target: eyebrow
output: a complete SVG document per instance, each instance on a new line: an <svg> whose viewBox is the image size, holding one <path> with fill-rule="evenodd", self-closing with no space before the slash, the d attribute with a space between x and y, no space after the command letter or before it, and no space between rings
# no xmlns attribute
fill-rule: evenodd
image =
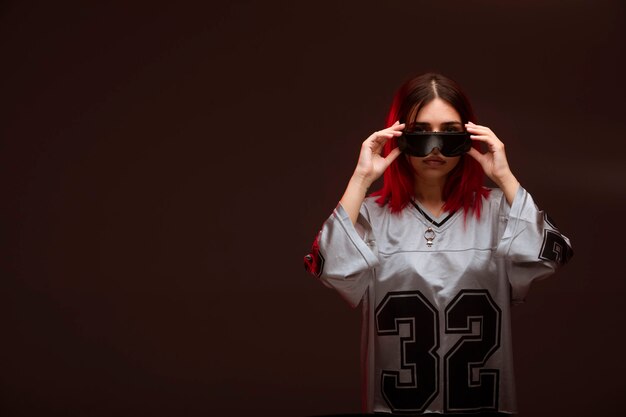
<svg viewBox="0 0 626 417"><path fill-rule="evenodd" d="M463 123L455 121L452 121L448 122L444 122L440 125L443 127L454 126L463 126ZM426 122L415 122L411 123L407 123L407 125L411 126L426 127L430 127L430 123Z"/></svg>
<svg viewBox="0 0 626 417"><path fill-rule="evenodd" d="M462 123L457 121L447 121L449 122L444 122L441 124L442 126L457 125L462 125ZM430 123L426 122L414 122L412 123L408 123L412 125L423 126L430 126Z"/></svg>

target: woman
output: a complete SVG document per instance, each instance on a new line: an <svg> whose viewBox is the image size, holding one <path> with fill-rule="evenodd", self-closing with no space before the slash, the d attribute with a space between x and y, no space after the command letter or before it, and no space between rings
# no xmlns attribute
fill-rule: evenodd
<svg viewBox="0 0 626 417"><path fill-rule="evenodd" d="M429 73L410 80L401 87L394 99L388 118L388 128L374 133L363 142L355 171L336 209L323 226L305 260L305 267L326 285L335 289L353 306L361 303L364 310L362 367L364 380L363 409L368 412L468 414L473 413L516 413L510 321L510 305L523 300L533 280L545 278L572 256L570 243L535 205L531 197L519 184L508 165L503 144L489 128L477 124L468 100L455 82L441 75ZM366 198L367 189L384 173L383 188ZM491 190L482 186L485 173L500 188ZM486 153L480 151L480 143L486 144Z"/></svg>

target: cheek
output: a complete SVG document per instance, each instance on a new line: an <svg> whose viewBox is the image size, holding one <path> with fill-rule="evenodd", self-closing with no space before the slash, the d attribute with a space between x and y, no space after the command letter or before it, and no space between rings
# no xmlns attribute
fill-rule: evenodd
<svg viewBox="0 0 626 417"><path fill-rule="evenodd" d="M447 174L449 174L456 169L459 164L461 157L459 156L457 157L450 157L446 160L448 160L448 167Z"/></svg>
<svg viewBox="0 0 626 417"><path fill-rule="evenodd" d="M407 161L410 167L412 167L415 172L416 170L416 168L420 166L419 165L423 158L411 156L409 155L405 155Z"/></svg>

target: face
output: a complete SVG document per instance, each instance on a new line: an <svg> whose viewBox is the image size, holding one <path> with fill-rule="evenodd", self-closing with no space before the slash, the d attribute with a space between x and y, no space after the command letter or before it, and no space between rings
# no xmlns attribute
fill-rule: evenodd
<svg viewBox="0 0 626 417"><path fill-rule="evenodd" d="M464 130L460 115L455 108L440 98L436 98L422 107L417 114L410 114L407 118L407 129L419 131L454 132L461 132ZM444 180L448 175L457 165L462 156L451 157L447 157L441 154L436 147L430 154L425 157L406 156L413 168L415 174L422 179L431 180Z"/></svg>

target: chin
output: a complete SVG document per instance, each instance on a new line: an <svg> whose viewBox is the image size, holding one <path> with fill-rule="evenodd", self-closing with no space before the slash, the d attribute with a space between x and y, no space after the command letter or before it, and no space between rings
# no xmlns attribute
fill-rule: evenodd
<svg viewBox="0 0 626 417"><path fill-rule="evenodd" d="M416 173L416 174L419 178L431 180L438 180L447 178L449 174L449 171L444 171L446 172L440 171L430 170L428 171L421 171Z"/></svg>

